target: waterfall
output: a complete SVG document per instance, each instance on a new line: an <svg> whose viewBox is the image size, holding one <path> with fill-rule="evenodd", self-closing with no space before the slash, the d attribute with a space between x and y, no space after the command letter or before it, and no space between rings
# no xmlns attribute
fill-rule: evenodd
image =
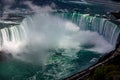
<svg viewBox="0 0 120 80"><path fill-rule="evenodd" d="M38 79L40 80L42 79L47 80L58 80L63 79L63 78L73 74L86 68L96 62L100 55L107 53L113 50L117 40L120 31L118 26L105 19L101 19L97 17L92 17L88 15L90 14L69 13L60 13L56 14L53 14L56 16L54 16L50 14L37 14L30 16L26 17L20 24L21 25L10 25L9 27L5 26L6 27L0 26L0 50L7 51L11 54L12 54L15 59L7 63L0 65L4 67L3 70L5 72L4 70L9 71L8 74L9 78L6 78L6 74L2 73L0 74L2 75L4 79L16 79L14 80L23 79L33 79L34 76ZM34 72L34 75L28 76L32 74L29 72ZM13 72L13 70L18 70L16 75L16 71ZM30 67L28 71L28 66ZM23 76L26 75L26 77ZM95 59L97 60L92 60Z"/></svg>
<svg viewBox="0 0 120 80"><path fill-rule="evenodd" d="M70 20L72 22L76 24L80 27L80 30L86 30L84 31L88 30L99 33L99 35L102 35L108 42L114 46L116 46L117 41L120 31L120 27L119 29L118 25L115 24L104 18L94 17L96 16L93 17L88 14L73 13L56 13L54 14L64 19Z"/></svg>
<svg viewBox="0 0 120 80"><path fill-rule="evenodd" d="M15 25L10 25L9 27L5 27L1 29L0 30L0 50L6 51L11 50L17 51L21 42L24 40L24 28L23 30L24 27L23 26Z"/></svg>
<svg viewBox="0 0 120 80"><path fill-rule="evenodd" d="M120 28L115 24L111 22L106 19L103 18L93 17L88 14L72 13L54 13L53 15L64 19L70 21L74 23L78 26L79 26L81 32L82 31L90 31L99 33L99 35L103 36L106 40L107 41L115 47L117 42L117 38L118 38L120 32ZM27 39L26 34L27 29L25 29L27 25L27 28L33 28L29 26L35 26L33 25L40 22L34 22L32 18L28 17L28 19L27 19L22 22L22 24L18 25L11 26L2 28L1 30L0 28L0 49L3 50L5 48L6 51L7 49L11 44L16 44L13 46L16 47L20 46L20 44L24 42L24 41L26 37ZM68 26L73 25L68 22L67 22L64 24ZM62 20L61 22L60 24L62 24ZM55 26L54 29L56 29L57 30ZM44 15L47 16L47 15L48 14ZM61 35L61 33L58 34ZM46 34L49 35L51 34ZM9 47L12 48L13 48L13 47ZM17 50L19 49L14 49ZM59 24L59 20L58 23ZM46 25L48 26L50 25ZM74 24L73 26L75 26ZM48 28L50 27L46 27ZM51 33L53 33L52 31ZM66 34L65 32L64 34ZM62 29L61 30L62 32ZM31 38L32 40L32 37ZM54 41L53 42L54 44Z"/></svg>

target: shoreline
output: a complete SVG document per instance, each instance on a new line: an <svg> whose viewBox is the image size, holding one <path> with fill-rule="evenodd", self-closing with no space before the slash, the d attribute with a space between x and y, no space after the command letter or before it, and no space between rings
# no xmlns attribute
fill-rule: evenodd
<svg viewBox="0 0 120 80"><path fill-rule="evenodd" d="M114 58L118 55L120 55L120 46L118 46L115 50L109 53L104 56L103 56L99 59L97 63L94 64L86 69L75 74L71 76L64 79L65 80L84 80L90 73L92 71L101 66L103 66L108 63L108 62Z"/></svg>

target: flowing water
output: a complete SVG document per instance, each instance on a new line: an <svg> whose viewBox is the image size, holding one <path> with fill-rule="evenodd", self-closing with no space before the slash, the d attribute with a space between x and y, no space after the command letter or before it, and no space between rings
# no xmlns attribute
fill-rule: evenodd
<svg viewBox="0 0 120 80"><path fill-rule="evenodd" d="M20 25L18 25L7 27L0 29L0 49L7 52L12 54L14 58L6 62L0 62L0 80L60 80L84 69L95 63L100 57L100 56L113 50L114 50L115 46L117 43L117 39L119 35L120 31L119 27L111 22L103 18L93 17L88 14L72 13L55 13L51 14L45 13L40 13L42 14L37 14L29 16L24 19Z"/></svg>

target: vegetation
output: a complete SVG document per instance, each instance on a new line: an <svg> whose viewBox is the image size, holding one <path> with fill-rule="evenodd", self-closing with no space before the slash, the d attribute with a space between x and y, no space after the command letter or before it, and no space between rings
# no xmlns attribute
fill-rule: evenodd
<svg viewBox="0 0 120 80"><path fill-rule="evenodd" d="M88 80L120 80L120 55L117 56L111 60L106 64L102 66L97 68L93 71L92 71L87 79Z"/></svg>

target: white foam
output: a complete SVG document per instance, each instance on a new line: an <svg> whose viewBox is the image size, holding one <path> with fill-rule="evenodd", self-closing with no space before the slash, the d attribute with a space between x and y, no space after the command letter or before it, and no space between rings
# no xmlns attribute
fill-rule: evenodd
<svg viewBox="0 0 120 80"><path fill-rule="evenodd" d="M66 20L61 19L57 17L52 16L48 14L36 14L23 20L23 21L19 27L25 27L23 28L24 30L20 33L25 32L25 36L23 44L21 41L21 44L25 47L19 48L22 50L18 50L17 54L19 54L19 56L15 54L15 57L20 59L26 61L38 64L40 63L44 65L50 55L51 54L54 52L48 52L49 49L55 49L64 48L65 50L65 54L72 57L76 55L75 53L81 49L81 47L79 46L86 44L92 44L95 46L87 50L95 51L101 53L105 53L111 51L113 48L113 46L107 42L104 38L97 33L96 32L86 31L81 31L79 27L71 22ZM12 44L13 46L17 44ZM15 50L13 47L13 51ZM8 46L7 48L9 48ZM70 53L71 52L73 53ZM14 53L13 54L14 56Z"/></svg>

